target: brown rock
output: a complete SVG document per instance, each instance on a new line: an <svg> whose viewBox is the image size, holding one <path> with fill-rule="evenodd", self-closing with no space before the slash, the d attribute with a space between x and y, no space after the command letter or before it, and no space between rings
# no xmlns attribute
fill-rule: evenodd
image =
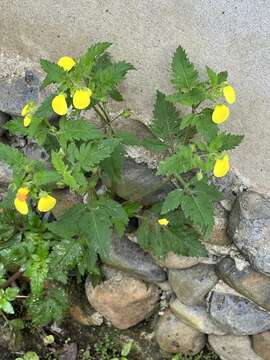
<svg viewBox="0 0 270 360"><path fill-rule="evenodd" d="M266 360L270 360L270 331L268 331L252 336L252 340L253 348L257 355L259 355L262 359Z"/></svg>
<svg viewBox="0 0 270 360"><path fill-rule="evenodd" d="M206 336L202 333L185 324L174 316L170 310L167 310L160 318L156 326L155 335L157 341L161 349L166 352L171 353L175 353L180 352L184 354L192 355L197 353L202 350L205 344Z"/></svg>
<svg viewBox="0 0 270 360"><path fill-rule="evenodd" d="M139 323L152 313L156 306L159 300L159 289L154 285L147 286L144 282L125 275L123 274L122 278L116 277L103 282L94 288L88 278L85 285L86 293L88 300L93 307L106 318L116 327L120 329L126 329Z"/></svg>
<svg viewBox="0 0 270 360"><path fill-rule="evenodd" d="M56 190L53 192L53 196L57 199L56 205L52 211L52 212L56 219L59 219L65 211L72 207L78 203L81 202L80 198L76 195L72 193L65 189L61 190Z"/></svg>
<svg viewBox="0 0 270 360"><path fill-rule="evenodd" d="M214 225L211 236L210 237L207 241L207 243L214 245L221 246L227 246L231 244L232 243L227 234L227 230L228 220L229 216L227 211L219 204L216 204L214 210L215 215L214 220Z"/></svg>
<svg viewBox="0 0 270 360"><path fill-rule="evenodd" d="M156 259L156 262L161 266L166 267L170 269L182 269L189 268L196 265L200 263L204 258L196 257L192 257L182 256L178 255L173 252L168 252L164 259Z"/></svg>

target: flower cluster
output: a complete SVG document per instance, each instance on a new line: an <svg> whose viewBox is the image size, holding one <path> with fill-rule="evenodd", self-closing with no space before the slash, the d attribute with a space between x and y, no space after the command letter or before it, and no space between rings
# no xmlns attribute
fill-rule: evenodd
<svg viewBox="0 0 270 360"><path fill-rule="evenodd" d="M229 172L230 168L230 162L229 155L227 154L222 154L222 157L217 159L215 162L213 172L215 177L223 177ZM228 106L224 104L217 104L214 108L214 110L212 114L212 121L217 124L221 124L225 122L228 118L230 114L230 110ZM223 89L223 95L228 104L234 104L236 100L236 94L234 88L230 85L226 85Z"/></svg>
<svg viewBox="0 0 270 360"><path fill-rule="evenodd" d="M23 215L27 215L29 211L28 202L28 196L31 190L27 187L20 187L17 191L14 202L15 207L18 212ZM48 194L45 192L41 192L39 196L37 207L40 212L47 212L51 210L55 207L56 203L56 199L52 196Z"/></svg>
<svg viewBox="0 0 270 360"><path fill-rule="evenodd" d="M25 127L28 127L30 124L31 123L33 114L36 108L36 105L34 101L28 101L30 102L26 103L21 112L21 114L23 117L23 123Z"/></svg>

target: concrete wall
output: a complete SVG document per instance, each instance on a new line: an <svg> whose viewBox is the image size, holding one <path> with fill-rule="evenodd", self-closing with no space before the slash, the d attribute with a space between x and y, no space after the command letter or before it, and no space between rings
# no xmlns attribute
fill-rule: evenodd
<svg viewBox="0 0 270 360"><path fill-rule="evenodd" d="M60 55L67 54L76 56L94 41L106 40L114 43L112 52L115 57L128 60L136 66L137 72L129 76L124 86L128 105L146 118L150 118L155 90L159 89L165 91L170 90L168 85L170 60L174 50L180 44L185 47L191 58L202 71L205 63L217 70L228 69L230 76L230 81L237 90L238 96L237 104L233 106L232 114L226 126L233 131L245 134L245 143L234 153L233 162L243 175L250 179L252 184L263 191L270 191L270 74L270 0L264 0L74 0L0 0L0 46L2 50L14 50L24 56L37 59L41 56L56 60Z"/></svg>

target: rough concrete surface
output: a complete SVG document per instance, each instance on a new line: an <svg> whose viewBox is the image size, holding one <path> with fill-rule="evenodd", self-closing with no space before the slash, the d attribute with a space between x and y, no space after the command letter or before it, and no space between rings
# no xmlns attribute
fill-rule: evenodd
<svg viewBox="0 0 270 360"><path fill-rule="evenodd" d="M127 104L146 119L150 118L156 88L165 91L169 90L169 70L170 60L174 50L180 44L185 48L201 72L206 64L217 70L228 69L230 76L230 81L237 90L238 97L236 105L232 106L232 114L226 126L230 130L245 134L245 140L240 149L234 152L233 163L243 175L248 177L255 188L265 192L270 190L269 175L270 148L269 144L270 130L269 114L270 100L269 96L270 88L269 74L270 58L270 2L266 0L138 0L79 0L75 1L57 0L0 0L0 47L2 51L10 50L15 51L24 56L36 59L41 56L55 60L61 55L66 54L77 56L90 44L95 41L106 40L115 43L112 52L115 57L128 60L134 64L138 71L130 75L123 85Z"/></svg>

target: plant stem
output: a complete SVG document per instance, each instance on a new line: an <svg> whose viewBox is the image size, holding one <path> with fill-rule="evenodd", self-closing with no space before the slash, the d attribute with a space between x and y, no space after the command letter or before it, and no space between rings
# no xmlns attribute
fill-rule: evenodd
<svg viewBox="0 0 270 360"><path fill-rule="evenodd" d="M15 281L22 275L24 271L22 270L20 270L18 271L11 276L7 281L0 286L1 289L4 289L8 287L11 283Z"/></svg>

